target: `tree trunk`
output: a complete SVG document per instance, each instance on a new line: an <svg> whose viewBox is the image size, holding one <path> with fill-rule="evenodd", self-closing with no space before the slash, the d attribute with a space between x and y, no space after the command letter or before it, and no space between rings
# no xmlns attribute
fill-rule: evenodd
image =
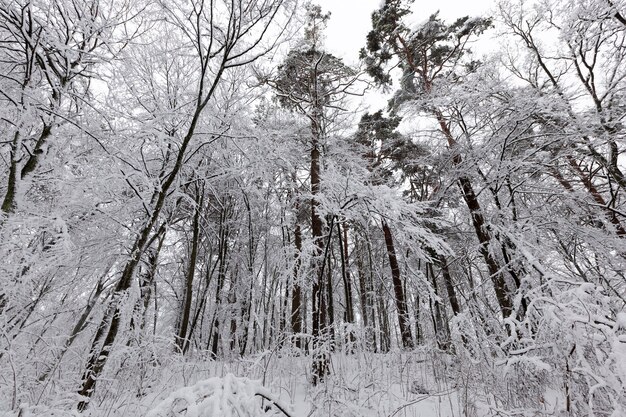
<svg viewBox="0 0 626 417"><path fill-rule="evenodd" d="M354 325L354 312L351 279L348 266L348 239L347 230L348 226L344 222L343 231L343 235L341 228L340 223L337 223L339 247L341 258L341 267L344 289L345 309L344 322L349 326L346 340L348 347L347 352L352 353L355 339L353 331L351 327Z"/></svg>
<svg viewBox="0 0 626 417"><path fill-rule="evenodd" d="M154 191L152 199L155 203L151 214L139 232L130 252L128 260L124 267L122 274L115 289L115 294L113 298L114 310L111 317L104 317L100 327L106 326L106 322L110 321L110 325L103 345L98 354L91 354L82 377L83 382L78 394L84 398L78 404L78 408L81 412L87 408L98 378L103 370L117 336L120 326L120 318L121 309L118 303L123 294L130 288L138 264L149 242L151 233L160 215L167 196L182 166L187 148L194 134L203 106L198 106L195 111L189 127L178 152L174 166L159 188ZM216 76L218 80L222 70Z"/></svg>
<svg viewBox="0 0 626 417"><path fill-rule="evenodd" d="M238 337L237 333L239 328L238 317L241 310L238 307L239 298L237 293L239 284L238 281L238 273L239 269L234 269L231 275L230 284L227 298L228 304L228 311L227 315L230 320L229 330L230 336L230 350L231 354L237 350L238 341Z"/></svg>
<svg viewBox="0 0 626 417"><path fill-rule="evenodd" d="M469 178L465 176L460 176L457 181L464 200L469 210L473 226L480 245L479 250L487 266L494 288L499 305L503 318L507 318L511 315L513 308L513 296L507 287L506 281L499 264L497 260L493 255L489 247L495 240L491 235L490 228L485 222L481 207ZM458 145L451 132L441 112L437 110L435 114L440 126L441 130L446 138L449 146L453 153L453 162L455 166L459 166L462 162L462 158L457 149ZM501 242L495 242L499 247Z"/></svg>
<svg viewBox="0 0 626 417"><path fill-rule="evenodd" d="M371 250L371 245L366 236L367 247L363 248L363 245L359 245L359 249L357 257L357 267L359 274L359 284L362 312L365 342L365 348L369 351L375 351L377 344L376 338L377 338L375 314L375 305L373 281L373 266ZM368 255L368 269L365 268L362 257ZM364 248L367 252L365 255L363 252Z"/></svg>
<svg viewBox="0 0 626 417"><path fill-rule="evenodd" d="M382 282L380 282L378 288L378 294L377 298L378 306L379 336L379 340L380 344L379 348L381 353L387 353L390 349L391 333L389 321L389 316L385 298L382 294L386 294L384 286Z"/></svg>
<svg viewBox="0 0 626 417"><path fill-rule="evenodd" d="M226 274L228 249L228 242L229 226L225 224L227 218L226 209L222 209L220 213L219 246L218 249L218 272L214 311L211 326L211 334L210 353L212 359L216 359L218 355L221 322L220 317L222 307L223 309L222 294L226 278Z"/></svg>
<svg viewBox="0 0 626 417"><path fill-rule="evenodd" d="M416 332L416 345L418 346L422 344L422 339L423 339L421 327L421 312L420 299L418 291L416 291L414 305L415 328Z"/></svg>
<svg viewBox="0 0 626 417"><path fill-rule="evenodd" d="M392 280L394 291L398 320L403 349L413 349L414 346L405 294L402 280L400 275L400 271L393 239L390 228L384 219L382 225L389 262L392 274Z"/></svg>
<svg viewBox="0 0 626 417"><path fill-rule="evenodd" d="M298 349L302 348L302 339L300 335L302 332L302 290L299 281L299 271L301 264L302 238L300 226L296 219L296 222L294 232L294 237L296 252L296 258L293 275L291 312L291 329L295 336L295 345Z"/></svg>
<svg viewBox="0 0 626 417"><path fill-rule="evenodd" d="M449 269L446 259L443 255L438 255L436 259L437 260L437 264L441 270L443 279L446 287L449 302L452 310L455 316L461 313L461 309L459 304L454 285Z"/></svg>
<svg viewBox="0 0 626 417"><path fill-rule="evenodd" d="M60 351L56 356L54 361L55 365L48 368L38 377L38 381L42 382L47 379L47 378L61 362L64 355L77 337L84 330L87 325L87 321L91 313L104 289L103 282L104 278L111 268L109 267L99 280L93 293L90 297L87 303L68 337L65 341Z"/></svg>
<svg viewBox="0 0 626 417"><path fill-rule="evenodd" d="M320 161L320 151L322 132L322 111L318 103L313 104L313 114L311 118L311 126L312 134L311 139L310 167L311 189L311 221L312 235L315 247L313 258L312 315L312 331L314 355L312 369L312 381L314 385L322 381L329 372L329 354L323 349L327 323L327 313L323 305L324 291L324 278L322 268L324 261L321 256L324 252L323 241L323 224L318 210L319 204L318 197L320 193L321 180Z"/></svg>
<svg viewBox="0 0 626 417"><path fill-rule="evenodd" d="M187 350L187 346L189 342L187 335L193 297L193 283L195 275L199 242L199 219L202 208L203 200L202 195L200 195L201 191L197 187L196 191L199 195L197 195L192 227L193 230L192 235L191 249L189 257L188 267L186 276L182 310L182 315L178 332L175 342L177 348L181 353Z"/></svg>
<svg viewBox="0 0 626 417"><path fill-rule="evenodd" d="M426 274L430 279L431 284L433 287L434 297L431 297L431 313L433 316L433 325L437 342L438 348L444 351L449 351L451 346L449 326L445 310L439 300L441 299L437 278L435 275L433 266L430 262L426 267L427 269Z"/></svg>
<svg viewBox="0 0 626 417"><path fill-rule="evenodd" d="M9 172L7 184L7 190L1 206L1 208L5 215L14 212L16 207L16 199L18 176L18 171L19 155L21 144L21 138L20 138L19 130L15 132L11 145L10 160Z"/></svg>
<svg viewBox="0 0 626 417"><path fill-rule="evenodd" d="M205 261L205 270L204 287L200 298L200 302L196 309L190 328L188 339L192 340L193 335L197 325L201 333L203 328L208 297L208 293L214 272L217 267L219 260L216 260L212 267L209 262L213 257L213 251L209 249L208 254L205 251L204 258L208 261ZM209 340L211 333L209 328ZM198 320L200 320L199 326L198 324ZM208 341L206 346L209 346ZM183 352L184 355L186 352ZM189 347L188 343L187 347Z"/></svg>
<svg viewBox="0 0 626 417"><path fill-rule="evenodd" d="M145 267L146 269L144 273L140 274L139 282L140 298L136 303L129 325L131 334L138 330L142 332L145 326L147 313L153 288L155 284L155 277L158 264L158 257L164 241L166 229L166 223L163 223L158 232L156 237L157 243L156 248L150 248L146 250L147 258ZM127 343L129 346L131 342L130 338ZM136 321L140 322L138 327ZM155 313L156 316L156 308Z"/></svg>
<svg viewBox="0 0 626 417"><path fill-rule="evenodd" d="M328 266L326 269L326 278L327 278L325 286L325 299L327 315L327 330L329 346L330 351L334 351L335 343L335 324L334 295L333 293L334 289L332 277L332 269L330 263L330 259L327 259ZM329 236L329 240L328 244L331 245L332 240Z"/></svg>

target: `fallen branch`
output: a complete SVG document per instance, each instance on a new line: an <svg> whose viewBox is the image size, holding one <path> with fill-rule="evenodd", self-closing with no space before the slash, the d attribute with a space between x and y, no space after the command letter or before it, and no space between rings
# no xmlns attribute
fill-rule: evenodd
<svg viewBox="0 0 626 417"><path fill-rule="evenodd" d="M263 398L271 403L284 414L288 417L295 417L286 410L287 407L279 402L279 401L273 398L272 398L271 394L263 390L264 391L258 391L254 394Z"/></svg>

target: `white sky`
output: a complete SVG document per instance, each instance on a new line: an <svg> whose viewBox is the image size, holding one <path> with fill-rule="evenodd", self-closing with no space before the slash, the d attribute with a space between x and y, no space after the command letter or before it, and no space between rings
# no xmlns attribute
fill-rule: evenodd
<svg viewBox="0 0 626 417"><path fill-rule="evenodd" d="M326 48L332 53L343 58L346 63L353 64L357 62L358 52L365 44L366 35L371 30L371 13L378 8L385 0L313 0L313 2L319 4L324 12L331 11L331 18L326 33ZM449 22L459 17L467 15L471 16L484 15L494 6L494 0L415 0L413 7L413 19L417 21L425 20L433 13L439 10L442 18Z"/></svg>

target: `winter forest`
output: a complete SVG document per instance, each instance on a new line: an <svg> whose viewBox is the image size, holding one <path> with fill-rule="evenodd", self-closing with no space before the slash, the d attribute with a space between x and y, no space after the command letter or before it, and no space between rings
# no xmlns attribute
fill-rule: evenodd
<svg viewBox="0 0 626 417"><path fill-rule="evenodd" d="M445 417L502 416L626 416L626 0L495 0L488 15L446 17L421 11L422 0L380 0L362 40L358 62L351 63L331 53L326 29L333 16L321 6L301 0L0 0L0 415L13 417L82 416L216 417L429 416Z"/></svg>

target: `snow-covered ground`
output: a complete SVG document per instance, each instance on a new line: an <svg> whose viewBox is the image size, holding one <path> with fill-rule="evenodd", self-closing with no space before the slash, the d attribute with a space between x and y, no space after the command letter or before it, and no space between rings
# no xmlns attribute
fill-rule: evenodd
<svg viewBox="0 0 626 417"><path fill-rule="evenodd" d="M384 354L360 352L349 355L335 352L331 358L331 374L322 385L314 386L307 380L310 373L310 356L272 352L252 358L229 361L203 361L172 363L151 369L140 378L136 375L101 382L101 390L84 416L103 417L141 416L158 417L184 416L188 417L273 416L288 415L293 417L334 416L444 417L514 415L524 416L557 415L562 407L558 390L537 399L529 398L528 404L519 404L518 412L511 413L510 398L504 398L502 393L515 388L489 389L487 383L494 376L479 372L479 365L461 365L456 356L423 351L407 353L398 351ZM79 412L71 410L71 395L64 397L61 392L58 402L42 406L22 406L19 417L78 416ZM504 402L508 411L501 413ZM542 406L528 406L533 402Z"/></svg>

